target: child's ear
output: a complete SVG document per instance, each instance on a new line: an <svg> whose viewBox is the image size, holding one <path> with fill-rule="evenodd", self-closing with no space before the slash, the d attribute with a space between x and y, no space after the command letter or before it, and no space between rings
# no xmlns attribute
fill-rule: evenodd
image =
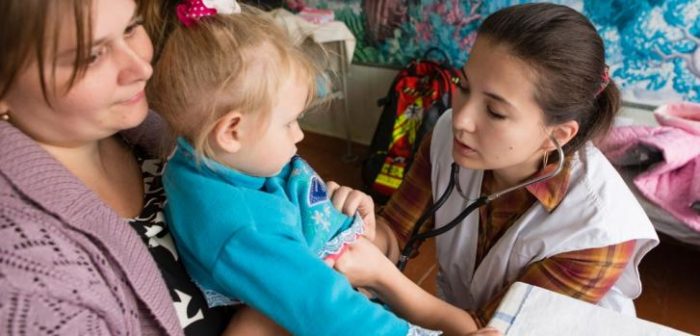
<svg viewBox="0 0 700 336"><path fill-rule="evenodd" d="M241 142L242 128L241 123L243 116L242 114L236 111L231 111L219 119L216 123L210 135L213 141L213 145L220 150L229 153L235 153L241 148Z"/></svg>
<svg viewBox="0 0 700 336"><path fill-rule="evenodd" d="M557 141L562 147L572 140L577 134L579 129L579 125L577 121L571 120L572 121L565 122L549 128L550 133ZM551 151L556 149L555 145L548 136L543 145L543 149L547 151Z"/></svg>

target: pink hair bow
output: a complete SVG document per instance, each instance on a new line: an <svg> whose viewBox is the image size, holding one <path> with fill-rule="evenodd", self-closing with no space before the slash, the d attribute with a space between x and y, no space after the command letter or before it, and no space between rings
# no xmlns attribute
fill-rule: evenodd
<svg viewBox="0 0 700 336"><path fill-rule="evenodd" d="M198 22L203 17L213 16L217 14L229 14L240 13L241 11L240 5L234 0L185 0L176 6L176 13L178 18L184 26L189 27Z"/></svg>

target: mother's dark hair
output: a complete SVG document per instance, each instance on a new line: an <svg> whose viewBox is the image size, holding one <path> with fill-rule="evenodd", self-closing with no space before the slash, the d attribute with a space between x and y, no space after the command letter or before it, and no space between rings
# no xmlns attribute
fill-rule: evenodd
<svg viewBox="0 0 700 336"><path fill-rule="evenodd" d="M506 46L512 54L532 66L536 73L535 88L535 100L545 113L545 122L549 125L575 120L579 125L578 134L563 147L566 153L572 153L589 140L605 134L610 128L620 105L620 92L612 80L600 91L605 84L606 67L603 41L587 18L575 10L565 6L545 3L533 3L507 7L492 14L483 22L478 31L479 37L484 37L493 43Z"/></svg>

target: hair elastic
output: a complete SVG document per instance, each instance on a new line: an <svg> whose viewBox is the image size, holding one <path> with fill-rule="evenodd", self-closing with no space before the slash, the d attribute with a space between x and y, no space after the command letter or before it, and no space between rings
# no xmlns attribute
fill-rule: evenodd
<svg viewBox="0 0 700 336"><path fill-rule="evenodd" d="M604 69L603 73L601 77L601 82L599 90L596 92L595 97L599 96L606 88L609 84L610 83L609 66L606 65Z"/></svg>

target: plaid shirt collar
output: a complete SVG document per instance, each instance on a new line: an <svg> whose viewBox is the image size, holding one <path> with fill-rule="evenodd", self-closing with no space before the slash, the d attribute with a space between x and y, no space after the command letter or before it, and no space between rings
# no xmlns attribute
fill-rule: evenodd
<svg viewBox="0 0 700 336"><path fill-rule="evenodd" d="M571 172L571 166L572 156L566 156L563 169L559 174L547 180L537 183L531 185L526 188L542 205L548 212L552 212L562 201L568 189ZM533 177L542 176L548 174L556 169L557 162L549 164L543 169L534 175Z"/></svg>

